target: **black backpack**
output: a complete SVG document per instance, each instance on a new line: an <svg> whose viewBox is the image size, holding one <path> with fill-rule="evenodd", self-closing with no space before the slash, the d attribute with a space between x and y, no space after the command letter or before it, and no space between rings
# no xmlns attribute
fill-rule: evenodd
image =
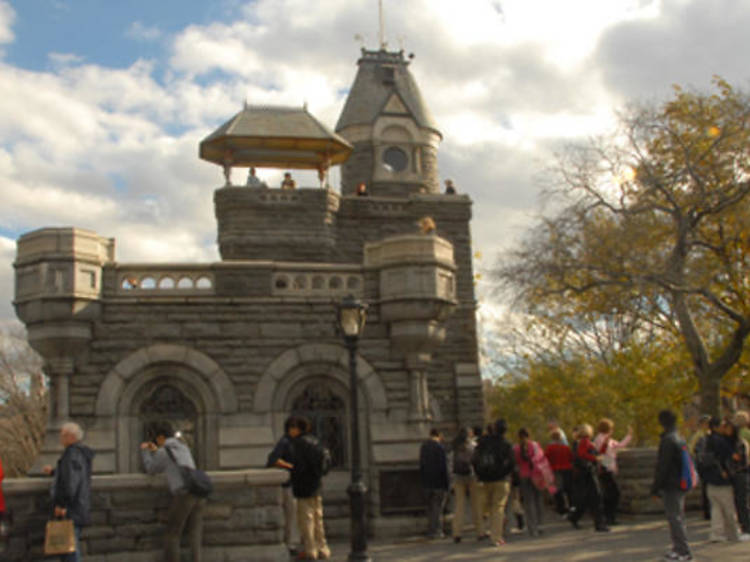
<svg viewBox="0 0 750 562"><path fill-rule="evenodd" d="M453 460L453 473L466 476L472 474L472 459L473 453L466 445L455 448Z"/></svg>

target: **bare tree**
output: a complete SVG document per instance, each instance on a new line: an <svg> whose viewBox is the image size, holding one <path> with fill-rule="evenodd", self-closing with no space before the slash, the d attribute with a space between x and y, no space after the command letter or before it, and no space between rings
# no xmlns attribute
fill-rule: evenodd
<svg viewBox="0 0 750 562"><path fill-rule="evenodd" d="M504 257L495 276L533 313L572 317L583 312L626 316L680 337L691 358L700 389L702 406L705 412L719 413L721 379L739 362L750 327L750 98L716 77L717 94L706 95L676 90L674 99L658 107L634 107L620 117L621 129L611 137L595 139L585 146L572 146L561 155L552 175L552 194L558 204L554 213L542 219L519 248Z"/></svg>
<svg viewBox="0 0 750 562"><path fill-rule="evenodd" d="M36 458L43 441L47 418L48 398L41 358L28 344L23 328L11 328L0 331L0 454L6 474L11 477L24 475L32 465Z"/></svg>

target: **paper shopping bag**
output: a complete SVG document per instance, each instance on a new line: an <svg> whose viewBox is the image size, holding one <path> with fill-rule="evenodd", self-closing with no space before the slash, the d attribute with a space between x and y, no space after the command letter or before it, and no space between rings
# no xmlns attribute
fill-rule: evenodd
<svg viewBox="0 0 750 562"><path fill-rule="evenodd" d="M74 553L76 549L74 529L73 521L69 519L63 520L51 520L47 522L46 527L44 550L44 555L58 555Z"/></svg>

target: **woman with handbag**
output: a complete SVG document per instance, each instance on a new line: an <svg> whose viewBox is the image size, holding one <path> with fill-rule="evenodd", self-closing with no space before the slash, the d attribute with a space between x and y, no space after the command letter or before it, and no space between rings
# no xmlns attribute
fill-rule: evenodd
<svg viewBox="0 0 750 562"><path fill-rule="evenodd" d="M575 506L569 512L568 519L575 528L580 528L578 522L583 515L585 511L590 511L595 525L595 530L605 532L611 530L605 523L602 511L600 486L598 478L598 464L600 456L592 442L593 428L588 424L582 424L579 428L577 442L573 451L573 477L575 493Z"/></svg>

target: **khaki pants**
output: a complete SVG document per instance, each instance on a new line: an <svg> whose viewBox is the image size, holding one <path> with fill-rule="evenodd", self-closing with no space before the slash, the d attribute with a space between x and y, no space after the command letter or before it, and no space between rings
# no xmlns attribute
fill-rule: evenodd
<svg viewBox="0 0 750 562"><path fill-rule="evenodd" d="M473 523L478 537L483 534L482 493L481 488L476 479L457 477L454 483L455 505L455 510L452 525L452 537L460 537L462 533L464 521L464 516L467 491L469 496Z"/></svg>
<svg viewBox="0 0 750 562"><path fill-rule="evenodd" d="M506 505L510 491L510 482L502 480L501 481L485 482L482 485L484 499L489 506L490 526L490 537L493 542L501 541L503 537L503 527ZM485 503L480 501L480 506ZM477 531L482 534L481 530Z"/></svg>
<svg viewBox="0 0 750 562"><path fill-rule="evenodd" d="M708 483L707 490L707 495L710 503L711 519L710 540L723 541L723 540L738 541L738 535L737 524L735 518L735 509L733 491L732 486L719 486Z"/></svg>
<svg viewBox="0 0 750 562"><path fill-rule="evenodd" d="M323 514L322 497L318 495L307 498L297 498L297 517L300 536L303 545L304 551L308 558L315 558L324 559L330 557L330 550L327 544L323 522Z"/></svg>
<svg viewBox="0 0 750 562"><path fill-rule="evenodd" d="M284 532L284 541L289 549L295 548L299 541L298 526L296 522L297 512L297 502L293 495L291 486L286 487L282 487L282 505L285 519Z"/></svg>

